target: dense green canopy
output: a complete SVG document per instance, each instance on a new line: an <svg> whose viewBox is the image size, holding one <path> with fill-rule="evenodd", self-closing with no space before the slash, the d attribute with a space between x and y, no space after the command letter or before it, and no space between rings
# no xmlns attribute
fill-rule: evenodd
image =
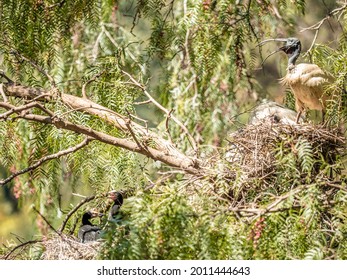
<svg viewBox="0 0 347 280"><path fill-rule="evenodd" d="M0 188L18 205L13 207L27 219L28 227L21 242L31 239L34 234L39 236L32 250L25 250L16 256L11 250L17 241L7 233L0 254L9 258L40 258L45 246L40 246L41 239L57 232L75 236L83 212L92 208L106 211L108 202L104 195L111 190L121 191L125 197L122 222L104 226L104 242L97 257L107 259L341 259L347 258L345 137L347 54L347 4L339 4L334 1L308 1L158 0L34 0L1 0L0 5L0 77ZM249 128L245 125L250 110L264 98L276 100L294 109L293 93L280 86L278 79L286 73L287 59L284 54L276 54L262 65L263 58L280 46L276 42L259 47L261 40L276 37L298 37L304 45L304 52L299 60L315 63L333 75L336 80L326 89L331 96L327 111L327 128L307 123L297 130L274 125ZM223 155L231 149L230 141L243 147L244 158L262 151L259 162L228 162ZM0 218L16 219L9 209ZM262 165L261 171L254 168L260 161ZM309 112L309 118L314 122L314 112ZM92 196L82 203L83 196Z"/></svg>

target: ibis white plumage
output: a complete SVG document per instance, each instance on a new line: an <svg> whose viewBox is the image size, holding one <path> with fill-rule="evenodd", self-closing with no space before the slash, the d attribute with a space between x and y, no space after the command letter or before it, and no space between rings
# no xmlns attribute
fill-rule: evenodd
<svg viewBox="0 0 347 280"><path fill-rule="evenodd" d="M297 117L298 121L303 111L307 109L322 111L323 118L325 111L328 97L325 91L325 86L332 82L333 80L332 76L323 70L316 64L302 63L296 65L295 63L301 52L301 43L299 39L295 38L277 38L263 41L261 45L270 41L276 41L285 42L285 45L281 47L276 51L270 54L269 56L279 51L282 51L286 53L288 57L287 75L280 80L282 84L290 87L295 97L295 107L298 114Z"/></svg>

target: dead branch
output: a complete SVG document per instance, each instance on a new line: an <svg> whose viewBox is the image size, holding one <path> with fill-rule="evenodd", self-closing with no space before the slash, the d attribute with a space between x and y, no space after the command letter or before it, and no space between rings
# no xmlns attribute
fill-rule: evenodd
<svg viewBox="0 0 347 280"><path fill-rule="evenodd" d="M87 137L81 143L73 147L58 152L54 154L43 157L32 165L26 168L14 173L5 179L4 180L0 180L0 186L3 186L15 178L23 174L33 170L37 168L47 161L58 158L65 155L72 153L84 147L89 144L90 141L94 139Z"/></svg>
<svg viewBox="0 0 347 280"><path fill-rule="evenodd" d="M170 131L169 130L169 119L171 118L171 114L173 110L172 108L169 112L169 114L167 114L165 123L166 129L167 135L168 133L169 140L172 144L173 142Z"/></svg>
<svg viewBox="0 0 347 280"><path fill-rule="evenodd" d="M178 168L186 171L191 174L199 174L200 172L199 168L194 165L191 159L185 156L178 157L174 154L167 153L154 148L149 147L143 148L139 147L136 143L130 140L115 137L102 132L97 131L85 126L80 125L69 122L62 119L57 118L53 118L45 116L32 114L24 114L19 116L19 117L27 120L32 121L53 125L58 128L67 130L72 131L76 133L85 135L90 137L101 142L126 149L135 152L145 155L145 156L162 162L170 166ZM10 109L15 108L15 106L8 104L5 105Z"/></svg>
<svg viewBox="0 0 347 280"><path fill-rule="evenodd" d="M315 32L315 34L312 42L308 50L307 49L307 54L310 53L316 41L321 27L324 23L327 20L334 16L339 14L338 19L340 18L342 14L346 11L347 7L347 3L345 3L340 7L335 9L328 13L323 19L316 23L306 28L304 28L299 32L304 32L310 30L314 30Z"/></svg>
<svg viewBox="0 0 347 280"><path fill-rule="evenodd" d="M0 114L0 119L4 119L5 120L11 115L15 113L21 112L26 110L37 106L39 104L36 102L31 102L27 104L22 106L17 107L13 107L6 112L2 114ZM8 108L8 102L0 102L0 107L4 108Z"/></svg>
<svg viewBox="0 0 347 280"><path fill-rule="evenodd" d="M86 92L86 88L89 84L93 82L98 78L103 75L106 71L105 70L95 75L89 80L85 83L83 84L82 89L82 94L83 98L88 99Z"/></svg>
<svg viewBox="0 0 347 280"><path fill-rule="evenodd" d="M96 116L124 131L128 131L127 122L127 118L117 113L90 100L67 94L61 93L61 101L68 107L81 112ZM155 145L155 150L154 154L160 153L161 155L165 155L164 158L168 157L175 158L175 162L186 162L185 166L197 166L196 159L192 159L181 153L174 145L160 137L155 133L140 125L132 121L130 122L131 126L134 132L142 137L152 141ZM27 87L19 85L6 84L6 91L7 95L30 100L37 98L41 101L48 102L54 102L53 95L43 90L36 88ZM131 145L128 140L120 139L116 138L117 140L111 137L112 141L106 141L110 144L112 143L116 145L120 144L121 147L137 152L139 151ZM37 119L33 114L30 118L34 121L38 121L52 124L52 121L41 116L37 117ZM68 127L74 131L82 134L83 129L81 130L74 125ZM180 167L171 162L170 166Z"/></svg>
<svg viewBox="0 0 347 280"><path fill-rule="evenodd" d="M4 102L8 102L8 100L6 95L4 91L4 86L1 82L0 87L0 94L1 94L4 101Z"/></svg>
<svg viewBox="0 0 347 280"><path fill-rule="evenodd" d="M135 142L138 146L138 147L142 149L146 149L146 146L145 146L141 143L136 135L133 130L131 126L130 112L128 110L127 112L129 116L129 121L125 124L127 124L128 130L130 133Z"/></svg>
<svg viewBox="0 0 347 280"><path fill-rule="evenodd" d="M137 105L142 105L151 103L151 100L146 100L144 101L135 102L132 104Z"/></svg>

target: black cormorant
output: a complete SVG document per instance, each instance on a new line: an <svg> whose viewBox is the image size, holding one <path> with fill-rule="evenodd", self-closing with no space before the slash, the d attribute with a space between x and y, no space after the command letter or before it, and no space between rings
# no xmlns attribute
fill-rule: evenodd
<svg viewBox="0 0 347 280"><path fill-rule="evenodd" d="M102 214L100 214L94 211L88 211L83 215L82 220L82 225L79 230L78 233L78 237L80 241L80 242L84 243L92 241L95 241L100 238L101 230L98 226L93 225L90 220L90 219L95 217L102 216Z"/></svg>
<svg viewBox="0 0 347 280"><path fill-rule="evenodd" d="M121 193L117 191L110 191L108 197L112 199L114 203L113 204L109 212L108 218L109 220L113 220L116 219L116 218L119 213L120 207L122 206L123 202L123 197Z"/></svg>

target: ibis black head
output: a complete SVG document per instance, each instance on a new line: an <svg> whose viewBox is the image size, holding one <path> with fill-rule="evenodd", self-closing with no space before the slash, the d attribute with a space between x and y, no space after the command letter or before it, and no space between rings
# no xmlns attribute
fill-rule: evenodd
<svg viewBox="0 0 347 280"><path fill-rule="evenodd" d="M120 192L116 191L112 191L108 193L108 197L112 199L116 205L117 205L121 206L123 203L123 196Z"/></svg>
<svg viewBox="0 0 347 280"><path fill-rule="evenodd" d="M301 50L301 43L299 39L295 38L290 38L286 39L286 44L283 46L279 48L281 50L287 54L288 58L288 65L294 65L296 61L300 54Z"/></svg>
<svg viewBox="0 0 347 280"><path fill-rule="evenodd" d="M277 50L273 52L268 56L266 58L263 63L264 63L266 59L275 53L282 51L286 53L288 57L288 66L290 66L294 65L301 52L301 44L300 40L294 37L289 37L291 38L281 38L269 39L261 42L258 46L261 46L268 42L272 41L285 42L285 45L281 47Z"/></svg>

